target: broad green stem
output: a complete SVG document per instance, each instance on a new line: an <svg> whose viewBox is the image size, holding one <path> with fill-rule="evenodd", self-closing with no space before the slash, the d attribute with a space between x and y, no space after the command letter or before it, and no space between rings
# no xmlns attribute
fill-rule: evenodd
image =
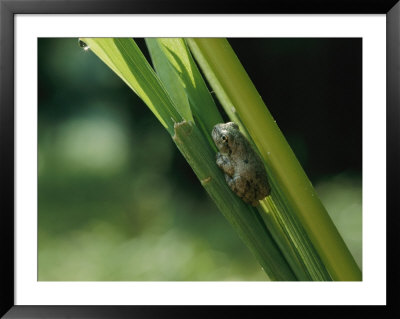
<svg viewBox="0 0 400 319"><path fill-rule="evenodd" d="M325 266L334 280L343 281L358 281L362 279L361 272L350 252L318 197L312 185L287 142L246 72L226 39L207 38L196 38L187 40L194 55L202 68L206 67L212 70L212 75L205 73L211 85L222 90L234 107L241 121L247 129L263 158L276 184L281 197L290 208L301 223Z"/></svg>

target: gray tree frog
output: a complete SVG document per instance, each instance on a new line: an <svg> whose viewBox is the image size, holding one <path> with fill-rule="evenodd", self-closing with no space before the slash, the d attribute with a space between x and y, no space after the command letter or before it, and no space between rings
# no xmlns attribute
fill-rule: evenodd
<svg viewBox="0 0 400 319"><path fill-rule="evenodd" d="M233 122L229 122L215 125L212 131L212 137L219 151L216 156L216 163L222 169L225 174L225 178L227 183L234 193L238 195L243 201L256 207L260 201L270 194L270 187L268 181L266 172L262 161L258 154L253 149L246 137L241 133L237 124Z"/></svg>

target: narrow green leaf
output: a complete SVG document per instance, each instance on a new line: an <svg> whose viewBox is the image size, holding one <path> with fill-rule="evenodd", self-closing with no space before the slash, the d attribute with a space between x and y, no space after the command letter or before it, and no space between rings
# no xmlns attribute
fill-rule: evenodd
<svg viewBox="0 0 400 319"><path fill-rule="evenodd" d="M163 52L170 65L181 81L183 87L186 92L196 123L200 126L205 136L212 142L210 134L215 124L223 122L223 120L217 109L214 101L185 43L183 39L179 38L158 38L156 40L160 48ZM163 70L157 69L157 73Z"/></svg>
<svg viewBox="0 0 400 319"><path fill-rule="evenodd" d="M173 124L184 119L177 111L171 99L165 90L162 84L136 44L133 39L127 38L81 38L98 57L102 60L142 99L151 110L166 129L173 135Z"/></svg>
<svg viewBox="0 0 400 319"><path fill-rule="evenodd" d="M156 38L146 38L145 41L151 57L153 64L155 70L161 81L165 87L167 91L178 111L184 119L194 121L190 107L189 101L181 80L177 73L173 70L173 66L172 66L164 53L161 49Z"/></svg>

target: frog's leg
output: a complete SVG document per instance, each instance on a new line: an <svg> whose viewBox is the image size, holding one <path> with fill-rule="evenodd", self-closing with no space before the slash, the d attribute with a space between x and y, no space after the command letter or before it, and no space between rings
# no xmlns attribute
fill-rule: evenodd
<svg viewBox="0 0 400 319"><path fill-rule="evenodd" d="M246 201L245 197L247 190L246 191L247 186L246 181L243 177L239 176L229 177L231 176L225 175L225 178L228 185L236 195L240 197L247 202L247 199Z"/></svg>
<svg viewBox="0 0 400 319"><path fill-rule="evenodd" d="M255 207L259 205L259 200L253 200L255 201L251 202L251 204L254 208Z"/></svg>
<svg viewBox="0 0 400 319"><path fill-rule="evenodd" d="M239 175L233 177L232 182L235 188L235 190L234 190L237 195L245 200L244 198L247 192L247 184L246 179Z"/></svg>
<svg viewBox="0 0 400 319"><path fill-rule="evenodd" d="M228 156L224 155L220 154L222 153L217 153L216 158L216 162L217 164L227 175L232 176L234 173L234 167Z"/></svg>
<svg viewBox="0 0 400 319"><path fill-rule="evenodd" d="M243 177L238 175L231 178L226 177L226 180L231 189L246 203L251 204L252 206L256 206L260 203L259 202L255 196L255 191L251 186L251 185L247 179Z"/></svg>

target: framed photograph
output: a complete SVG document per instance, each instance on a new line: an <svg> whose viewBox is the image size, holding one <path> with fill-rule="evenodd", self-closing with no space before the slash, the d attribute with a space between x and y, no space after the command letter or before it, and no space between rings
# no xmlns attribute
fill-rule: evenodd
<svg viewBox="0 0 400 319"><path fill-rule="evenodd" d="M400 5L396 0L360 2L271 1L263 4L233 5L227 9L216 3L202 3L119 1L0 1L1 34L0 121L2 202L1 315L5 318L127 318L221 316L231 312L300 315L329 310L340 316L357 314L373 305L381 318L398 312L394 299L394 249L397 206L395 200L398 156Z"/></svg>

